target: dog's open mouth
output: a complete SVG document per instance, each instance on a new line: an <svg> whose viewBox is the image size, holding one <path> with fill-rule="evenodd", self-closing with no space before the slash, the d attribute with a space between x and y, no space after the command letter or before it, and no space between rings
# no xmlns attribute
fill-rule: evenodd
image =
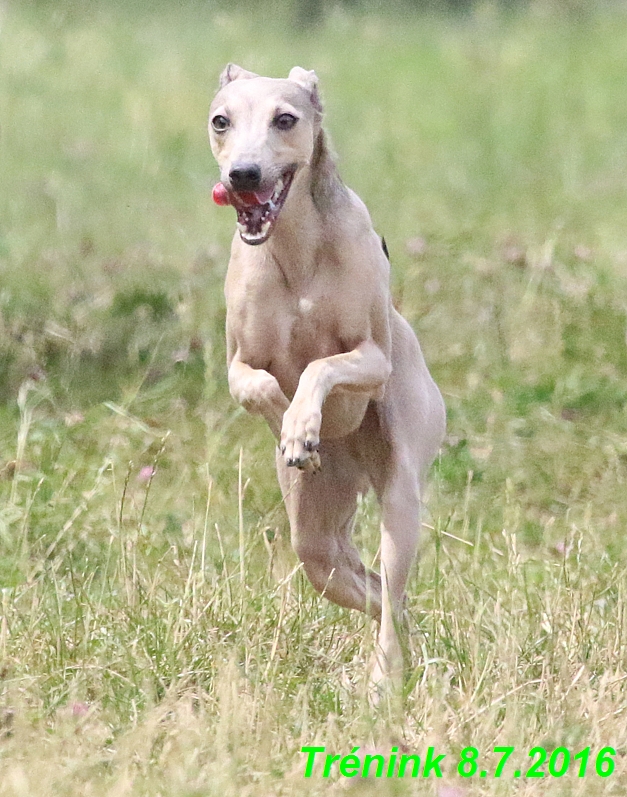
<svg viewBox="0 0 627 797"><path fill-rule="evenodd" d="M243 241L250 245L257 245L265 242L269 237L285 202L295 173L295 167L291 167L286 170L272 187L263 191L249 192L243 192L227 191L222 186L222 191L228 195L228 203L234 206L237 213L237 227ZM220 204L228 204L218 201L216 195L216 190L220 184L214 188L214 198Z"/></svg>

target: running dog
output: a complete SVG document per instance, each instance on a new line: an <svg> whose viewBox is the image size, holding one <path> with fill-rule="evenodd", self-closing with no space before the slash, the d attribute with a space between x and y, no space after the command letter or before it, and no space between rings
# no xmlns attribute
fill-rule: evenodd
<svg viewBox="0 0 627 797"><path fill-rule="evenodd" d="M264 416L277 441L276 468L290 524L292 544L314 588L336 604L365 612L380 621L372 683L398 685L402 675L402 653L396 626L402 612L406 582L417 551L423 481L445 435L445 410L441 395L428 370L413 330L392 305L389 286L389 264L383 241L377 236L364 203L341 181L323 129L317 74L295 66L286 80L262 77L229 63L220 77L220 88L211 105L209 123L210 144L220 169L221 181L213 188L214 201L236 208L237 223L226 280L228 381L232 397L250 412ZM365 567L351 538L358 496L373 487L381 508L381 575Z"/></svg>

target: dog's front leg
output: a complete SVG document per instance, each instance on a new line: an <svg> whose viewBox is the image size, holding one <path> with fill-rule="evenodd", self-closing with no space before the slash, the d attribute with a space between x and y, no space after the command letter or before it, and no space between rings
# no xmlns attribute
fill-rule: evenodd
<svg viewBox="0 0 627 797"><path fill-rule="evenodd" d="M327 396L335 388L368 394L372 398L380 399L391 372L391 362L374 340L367 340L349 352L312 361L302 373L295 395L283 418L280 440L281 451L287 465L305 469L318 462L317 450L320 440L320 432L322 421L322 406Z"/></svg>
<svg viewBox="0 0 627 797"><path fill-rule="evenodd" d="M289 401L281 389L275 377L263 369L255 369L235 357L229 366L228 375L229 389L233 398L249 412L263 416L277 440L280 438L283 419L284 414L289 406Z"/></svg>

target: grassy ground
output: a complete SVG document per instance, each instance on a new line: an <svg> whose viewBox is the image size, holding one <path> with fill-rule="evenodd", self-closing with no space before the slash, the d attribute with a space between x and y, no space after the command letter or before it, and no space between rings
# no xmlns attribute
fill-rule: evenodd
<svg viewBox="0 0 627 797"><path fill-rule="evenodd" d="M623 537L627 518L627 282L627 18L619 12L571 17L536 9L507 21L486 6L460 22L332 14L324 30L304 38L277 18L215 11L205 5L4 4L0 9L0 787L2 797L272 795L320 794L332 790L405 795L623 795L627 790L627 548ZM268 430L233 406L225 383L222 286L233 220L231 211L211 206L209 191L216 174L205 137L206 113L219 71L228 59L276 76L296 64L317 69L344 178L365 199L392 252L394 297L417 331L448 406L450 436L434 471L421 560L410 586L411 629L406 718L402 725L372 714L367 705L365 671L374 638L369 622L317 598L290 555ZM446 753L443 780L323 779L319 767L305 780L304 744L345 756L354 746L387 752L394 743L406 751ZM532 747L591 749L587 774L525 779ZM360 508L357 538L366 560L376 559L377 508L367 499ZM463 747L476 746L489 776L461 779L455 769ZM605 779L594 773L594 757L606 745L616 749L616 770ZM492 778L499 744L516 748L500 779Z"/></svg>

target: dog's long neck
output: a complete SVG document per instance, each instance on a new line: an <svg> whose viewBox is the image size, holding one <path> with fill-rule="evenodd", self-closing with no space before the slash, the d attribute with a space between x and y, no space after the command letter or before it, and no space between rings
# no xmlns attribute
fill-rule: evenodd
<svg viewBox="0 0 627 797"><path fill-rule="evenodd" d="M320 130L316 138L311 162L296 177L289 196L273 234L263 248L280 266L287 284L297 290L303 283L308 281L319 265L320 248L328 244L327 228L332 229L333 219L342 212L342 208L349 200L349 193L339 176L333 156L328 146L324 131Z"/></svg>
<svg viewBox="0 0 627 797"><path fill-rule="evenodd" d="M314 144L314 151L310 167L311 177L311 194L316 208L324 217L346 193L346 189L339 175L334 158L329 148L324 130L320 129Z"/></svg>

